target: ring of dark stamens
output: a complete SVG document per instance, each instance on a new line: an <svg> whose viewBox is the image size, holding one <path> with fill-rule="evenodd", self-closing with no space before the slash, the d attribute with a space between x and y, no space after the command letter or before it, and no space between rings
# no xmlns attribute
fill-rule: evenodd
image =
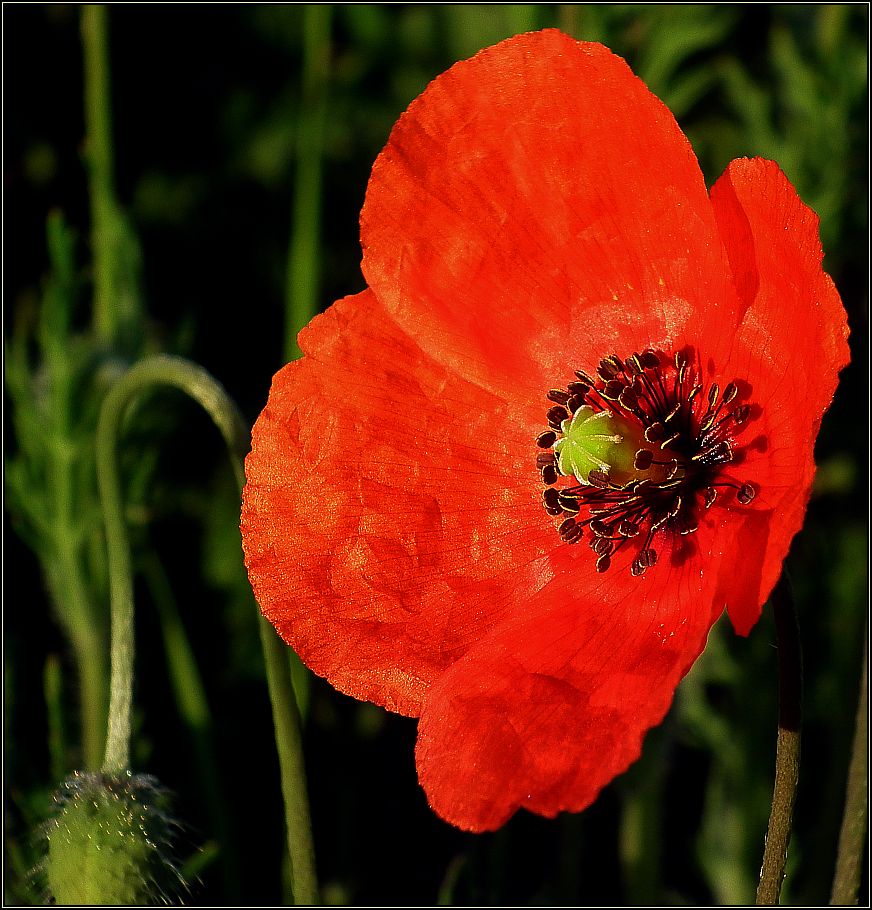
<svg viewBox="0 0 872 910"><path fill-rule="evenodd" d="M565 389L550 389L546 397L552 404L545 415L549 428L537 438L537 465L544 483L543 506L548 514L560 520L557 530L564 543L578 543L588 529L598 572L607 571L615 554L628 545L637 547L631 566L632 575L641 575L657 563L658 554L652 544L658 532L687 537L698 529L699 515L720 500L723 491L733 490L736 502L747 506L757 494L752 482L737 482L725 473L734 459L734 442L751 413L749 403L738 403L739 385L732 381L721 391L716 382L706 389L696 378L698 370L682 352L670 360L649 349L623 360L614 355L602 359L594 377L579 369ZM646 444L635 453L634 469L643 473L656 465L666 470L662 480L634 479L619 486L603 471L590 471L587 483L556 486L562 475L552 448L560 437L562 423L583 406L639 421Z"/></svg>

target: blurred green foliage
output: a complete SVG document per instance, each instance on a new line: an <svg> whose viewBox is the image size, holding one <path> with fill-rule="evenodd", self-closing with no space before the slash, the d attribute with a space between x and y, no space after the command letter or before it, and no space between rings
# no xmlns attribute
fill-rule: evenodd
<svg viewBox="0 0 872 910"><path fill-rule="evenodd" d="M552 26L611 46L667 104L691 140L709 185L737 155L774 157L819 216L826 261L848 309L854 358L820 434L818 481L806 524L790 558L806 650L806 711L803 765L785 900L810 905L826 901L832 873L866 622L867 550L867 359L867 6L837 6L339 6L319 26L301 6L111 8L110 32L117 208L123 246L121 283L135 303L122 334L101 332L93 304L93 253L82 240L91 225L82 143L85 129L78 7L5 6L7 219L6 296L7 507L5 704L7 902L39 899L37 830L59 778L99 755L105 686L106 580L91 442L98 404L119 369L147 349L191 355L219 378L254 420L294 328L287 307L304 284L320 306L363 287L357 221L371 165L399 114L432 78L463 57L519 31ZM521 814L495 835L471 836L449 829L431 814L414 778L414 722L347 699L316 678L304 698L316 846L325 899L334 903L742 903L753 899L773 775L776 699L774 632L768 613L747 640L719 623L663 726L649 734L642 759L586 812L551 822ZM268 702L238 536L238 504L232 478L208 423L177 397L163 396L138 408L126 434L125 487L139 570L136 768L156 774L180 796L196 903L273 903L281 899L282 816Z"/></svg>

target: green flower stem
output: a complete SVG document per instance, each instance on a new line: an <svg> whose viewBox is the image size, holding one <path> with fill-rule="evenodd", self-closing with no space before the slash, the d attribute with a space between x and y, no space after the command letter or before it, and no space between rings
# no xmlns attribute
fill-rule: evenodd
<svg viewBox="0 0 872 910"><path fill-rule="evenodd" d="M98 339L109 344L116 336L116 305L117 295L114 288L113 233L115 202L107 15L107 7L99 5L84 5L81 14L81 27L84 57L84 84L86 139L86 158L89 170L89 185L92 220L92 248L94 260L94 326Z"/></svg>
<svg viewBox="0 0 872 910"><path fill-rule="evenodd" d="M771 601L773 606L777 639L779 679L779 710L774 789L760 878L756 895L757 905L774 905L778 903L785 871L799 771L802 686L802 655L797 616L788 581L784 573L772 593Z"/></svg>
<svg viewBox="0 0 872 910"><path fill-rule="evenodd" d="M101 410L97 432L97 471L107 539L112 621L110 711L103 772L119 772L129 765L130 717L134 652L132 575L115 454L118 433L124 413L133 399L151 386L167 385L185 392L203 407L221 432L229 449L240 492L244 484L244 459L249 443L248 429L235 406L221 387L205 370L179 357L155 356L140 361L119 380L107 396ZM261 617L260 627L279 755L295 901L299 903L317 903L317 890L305 774L298 718L286 652L271 626Z"/></svg>
<svg viewBox="0 0 872 910"><path fill-rule="evenodd" d="M839 841L836 867L830 901L834 905L857 905L866 836L867 823L868 695L868 639L864 645L859 701L856 717L854 741L848 775L845 806Z"/></svg>
<svg viewBox="0 0 872 910"><path fill-rule="evenodd" d="M98 624L86 592L82 575L81 562L72 541L69 530L57 522L56 546L51 559L44 562L50 593L73 650L78 678L82 759L85 769L92 770L98 768L104 746L106 706L105 642L102 629Z"/></svg>
<svg viewBox="0 0 872 910"><path fill-rule="evenodd" d="M331 9L329 4L303 6L303 42L302 96L297 127L297 166L295 178L291 233L288 255L288 277L286 293L285 358L290 361L301 355L296 339L297 333L317 313L318 305L320 262L320 230L323 145L326 119L329 70Z"/></svg>
<svg viewBox="0 0 872 910"><path fill-rule="evenodd" d="M267 678L273 709L273 721L280 762L290 862L293 899L296 904L317 904L319 901L308 799L305 783L305 770L298 708L292 684L290 666L287 659L287 648L267 621L261 617L260 634L265 660Z"/></svg>

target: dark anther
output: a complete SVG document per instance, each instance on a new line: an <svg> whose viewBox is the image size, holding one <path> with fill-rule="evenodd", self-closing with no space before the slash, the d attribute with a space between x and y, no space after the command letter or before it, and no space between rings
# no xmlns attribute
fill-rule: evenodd
<svg viewBox="0 0 872 910"><path fill-rule="evenodd" d="M537 454L536 461L536 466L540 469L547 465L555 463L555 456L550 452L542 452Z"/></svg>
<svg viewBox="0 0 872 910"><path fill-rule="evenodd" d="M750 483L744 483L737 493L737 499L741 504L746 505L750 503L756 496L756 491Z"/></svg>
<svg viewBox="0 0 872 910"><path fill-rule="evenodd" d="M640 363L638 355L634 354L625 361L625 368L628 373L634 376L640 374L642 371L642 367Z"/></svg>
<svg viewBox="0 0 872 910"><path fill-rule="evenodd" d="M555 443L557 436L554 431L549 430L539 435L536 441L537 446L541 448L550 448Z"/></svg>
<svg viewBox="0 0 872 910"><path fill-rule="evenodd" d="M555 464L549 464L542 467L541 472L542 479L545 484L549 486L557 482L558 477L558 472Z"/></svg>
<svg viewBox="0 0 872 910"><path fill-rule="evenodd" d="M732 412L734 421L736 425L742 425L748 417L750 413L750 406L747 404L743 404L739 406Z"/></svg>
<svg viewBox="0 0 872 910"><path fill-rule="evenodd" d="M580 505L578 501L575 497L569 496L561 493L559 496L559 502L562 510L568 514L578 514L580 510Z"/></svg>
<svg viewBox="0 0 872 910"><path fill-rule="evenodd" d="M709 404L709 408L713 408L718 397L719 393L719 388L717 383L713 383L709 391L708 400Z"/></svg>
<svg viewBox="0 0 872 910"><path fill-rule="evenodd" d="M673 443L680 439L682 433L676 432L661 442L660 446L661 450L665 450L668 447L672 446Z"/></svg>
<svg viewBox="0 0 872 910"><path fill-rule="evenodd" d="M553 487L549 487L542 491L543 502L546 507L559 508L559 495L557 490Z"/></svg>
<svg viewBox="0 0 872 910"><path fill-rule="evenodd" d="M574 396L578 396L584 398L590 390L591 387L585 383L580 381L578 382L570 382L567 387L570 394Z"/></svg>
<svg viewBox="0 0 872 910"><path fill-rule="evenodd" d="M653 350L647 349L640 355L640 362L644 369L655 369L659 367L660 363L658 356Z"/></svg>
<svg viewBox="0 0 872 910"><path fill-rule="evenodd" d="M589 544L591 548L597 556L610 555L613 549L613 544L609 539L602 537L594 537Z"/></svg>
<svg viewBox="0 0 872 910"><path fill-rule="evenodd" d="M566 391L558 389L552 389L547 392L546 396L548 399L561 405L565 405L570 395Z"/></svg>
<svg viewBox="0 0 872 910"><path fill-rule="evenodd" d="M617 401L625 387L624 383L620 380L616 379L612 379L607 381L600 393L603 398L612 401Z"/></svg>
<svg viewBox="0 0 872 910"><path fill-rule="evenodd" d="M608 474L604 472L596 470L589 471L588 480L591 485L601 488L608 488L612 485Z"/></svg>
<svg viewBox="0 0 872 910"><path fill-rule="evenodd" d="M637 536L640 530L638 526L627 520L624 520L619 523L617 528L618 532L621 536L629 538Z"/></svg>
<svg viewBox="0 0 872 910"><path fill-rule="evenodd" d="M625 386L620 393L618 399L619 403L627 410L632 411L638 407L638 394L629 386Z"/></svg>
<svg viewBox="0 0 872 910"><path fill-rule="evenodd" d="M610 557L608 554L604 554L597 559L596 566L596 570L601 573L607 571L610 566Z"/></svg>
<svg viewBox="0 0 872 910"><path fill-rule="evenodd" d="M642 550L636 557L631 565L631 574L637 577L643 575L649 566L646 557L647 550Z"/></svg>
<svg viewBox="0 0 872 910"><path fill-rule="evenodd" d="M717 497L717 490L712 487L706 487L703 492L705 505L705 509L709 509L713 505Z"/></svg>
<svg viewBox="0 0 872 910"><path fill-rule="evenodd" d="M587 373L582 370L576 370L575 373L576 377L583 383L588 386L588 390L589 389L595 386L595 381Z"/></svg>
<svg viewBox="0 0 872 910"><path fill-rule="evenodd" d="M722 400L724 404L729 404L736 396L738 392L737 386L734 382L730 382L725 389L722 396Z"/></svg>
<svg viewBox="0 0 872 910"><path fill-rule="evenodd" d="M561 406L556 406L549 409L546 415L550 426L556 430L560 430L562 422L569 418L569 413L565 407Z"/></svg>
<svg viewBox="0 0 872 910"><path fill-rule="evenodd" d="M563 540L568 543L575 543L582 539L583 535L583 530L581 526L575 523L574 519L568 518L562 522L558 528L558 532Z"/></svg>
<svg viewBox="0 0 872 910"><path fill-rule="evenodd" d="M590 529L597 537L610 537L610 531L608 525L600 519L593 519L590 523Z"/></svg>
<svg viewBox="0 0 872 910"><path fill-rule="evenodd" d="M653 451L645 449L641 449L636 452L634 460L634 469L640 471L645 471L649 469L653 461Z"/></svg>
<svg viewBox="0 0 872 910"><path fill-rule="evenodd" d="M597 372L601 379L606 383L613 379L619 372L620 368L615 366L614 362L608 359L603 359L598 367Z"/></svg>
<svg viewBox="0 0 872 910"><path fill-rule="evenodd" d="M566 405L570 412L573 414L584 404L584 396L574 395L569 398Z"/></svg>
<svg viewBox="0 0 872 910"><path fill-rule="evenodd" d="M688 361L686 355L682 352L677 352L674 360L676 368L680 370L688 365Z"/></svg>
<svg viewBox="0 0 872 910"><path fill-rule="evenodd" d="M646 548L639 552L637 559L639 563L647 568L649 568L656 564L657 558L657 554L655 550L650 548Z"/></svg>
<svg viewBox="0 0 872 910"><path fill-rule="evenodd" d="M647 442L656 442L664 438L665 434L665 428L663 424L659 422L654 422L645 429L644 436Z"/></svg>

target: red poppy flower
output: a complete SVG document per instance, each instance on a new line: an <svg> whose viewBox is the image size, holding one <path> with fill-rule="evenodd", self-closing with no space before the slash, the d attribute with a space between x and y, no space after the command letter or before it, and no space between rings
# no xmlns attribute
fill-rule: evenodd
<svg viewBox="0 0 872 910"><path fill-rule="evenodd" d="M443 818L468 830L494 829L521 807L546 816L582 809L639 755L642 737L662 716L724 607L739 634L748 634L777 579L810 497L815 436L848 355L846 317L833 283L822 270L817 221L774 162L735 160L708 194L692 149L666 107L606 48L547 31L512 38L457 65L435 80L401 117L373 169L361 220L366 292L340 300L299 334L304 357L278 373L253 433L242 516L246 565L263 612L308 665L342 691L420 719L416 765L430 803Z"/></svg>

